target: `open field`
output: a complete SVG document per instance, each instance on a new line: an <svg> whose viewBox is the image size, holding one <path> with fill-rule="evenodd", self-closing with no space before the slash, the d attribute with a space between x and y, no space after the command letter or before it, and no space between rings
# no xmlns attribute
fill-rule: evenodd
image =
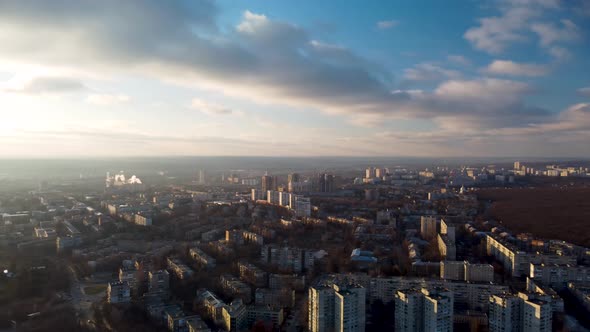
<svg viewBox="0 0 590 332"><path fill-rule="evenodd" d="M490 212L493 218L500 221L510 230L515 233L524 232L529 232L539 237L546 238L561 239L585 246L590 247L590 188L543 188L521 189L488 189L482 190L477 194L480 200L492 200L493 202Z"/></svg>
<svg viewBox="0 0 590 332"><path fill-rule="evenodd" d="M93 286L88 286L84 287L84 292L88 295L96 295L101 293L105 291L106 290L106 286L104 285L95 285Z"/></svg>

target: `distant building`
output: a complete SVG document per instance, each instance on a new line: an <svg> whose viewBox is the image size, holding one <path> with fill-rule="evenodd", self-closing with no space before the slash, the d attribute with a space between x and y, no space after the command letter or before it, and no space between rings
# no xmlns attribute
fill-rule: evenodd
<svg viewBox="0 0 590 332"><path fill-rule="evenodd" d="M438 246L441 257L445 260L456 260L456 249L455 242L449 238L446 234L438 234L437 239Z"/></svg>
<svg viewBox="0 0 590 332"><path fill-rule="evenodd" d="M421 216L420 230L422 238L429 240L436 238L437 230L437 221L435 217L433 216Z"/></svg>
<svg viewBox="0 0 590 332"><path fill-rule="evenodd" d="M226 295L230 295L233 299L240 299L247 304L252 302L252 296L251 287L237 278L232 275L228 274L224 274L219 277L221 287Z"/></svg>
<svg viewBox="0 0 590 332"><path fill-rule="evenodd" d="M265 191L258 189L251 189L251 199L252 201L265 200L267 191Z"/></svg>
<svg viewBox="0 0 590 332"><path fill-rule="evenodd" d="M248 305L247 308L247 326L251 326L258 322L262 322L270 324L275 327L279 327L283 323L284 319L284 313L283 308L260 305Z"/></svg>
<svg viewBox="0 0 590 332"><path fill-rule="evenodd" d="M64 237L57 237L56 240L56 247L58 252L60 252L64 250L69 248L73 248L79 246L82 242L82 238L79 236L66 236Z"/></svg>
<svg viewBox="0 0 590 332"><path fill-rule="evenodd" d="M297 173L290 173L288 176L288 191L291 193L295 193L300 191L301 185L301 176Z"/></svg>
<svg viewBox="0 0 590 332"><path fill-rule="evenodd" d="M174 272L178 279L186 279L192 276L194 272L193 270L177 258L173 258L169 257L168 259L167 257L167 263L168 269L169 269Z"/></svg>
<svg viewBox="0 0 590 332"><path fill-rule="evenodd" d="M372 179L376 177L376 169L373 167L368 167L365 172L365 178L368 179Z"/></svg>
<svg viewBox="0 0 590 332"><path fill-rule="evenodd" d="M170 286L169 279L169 275L168 271L164 270L159 270L157 271L150 271L148 274L148 289L150 293L168 292Z"/></svg>
<svg viewBox="0 0 590 332"><path fill-rule="evenodd" d="M239 271L240 279L252 284L257 287L266 287L268 281L267 278L268 278L267 273L254 265L250 263L246 262L238 262L237 265Z"/></svg>
<svg viewBox="0 0 590 332"><path fill-rule="evenodd" d="M194 248L189 249L189 254L192 259L196 261L201 265L208 269L213 269L216 265L216 260L212 257L207 254L197 247L192 247Z"/></svg>
<svg viewBox="0 0 590 332"><path fill-rule="evenodd" d="M136 215L135 213L135 223L136 225L145 226L151 226L152 224L152 219L150 214L141 213L137 213Z"/></svg>
<svg viewBox="0 0 590 332"><path fill-rule="evenodd" d="M542 263L547 265L554 264L567 264L571 266L577 266L577 261L576 257L564 254L552 253L545 253L529 252L519 249L514 245L494 235L487 234L486 238L487 254L495 257L511 275L517 277L530 275L530 271L531 263L538 264Z"/></svg>
<svg viewBox="0 0 590 332"><path fill-rule="evenodd" d="M305 197L298 195L291 194L291 200L290 207L295 214L296 217L310 217L311 215L311 202L309 197Z"/></svg>
<svg viewBox="0 0 590 332"><path fill-rule="evenodd" d="M530 279L540 284L554 288L557 290L561 290L567 288L567 283L572 282L585 283L590 284L590 267L584 266L575 266L567 264L547 264L539 263L541 264L530 263Z"/></svg>
<svg viewBox="0 0 590 332"><path fill-rule="evenodd" d="M360 248L357 248L352 251L351 256L351 261L358 264L367 265L372 264L377 262L377 258L373 256L373 252L361 250Z"/></svg>
<svg viewBox="0 0 590 332"><path fill-rule="evenodd" d="M197 180L198 184L202 184L201 185L206 183L205 171L201 169L198 173L198 178Z"/></svg>
<svg viewBox="0 0 590 332"><path fill-rule="evenodd" d="M169 332L189 332L190 330L189 322L193 321L193 324L200 324L197 322L201 320L199 316L195 315L187 315L178 307L171 307L165 311L166 320Z"/></svg>
<svg viewBox="0 0 590 332"><path fill-rule="evenodd" d="M267 175L262 176L261 181L261 191L266 193L268 191L276 191L278 188L278 184L277 177L266 174Z"/></svg>
<svg viewBox="0 0 590 332"><path fill-rule="evenodd" d="M188 332L211 332L211 330L203 320L198 316L192 316L187 318L186 319L186 324L188 328Z"/></svg>
<svg viewBox="0 0 590 332"><path fill-rule="evenodd" d="M282 247L275 245L266 245L262 247L261 254L261 262L278 267L280 270L298 273L311 270L314 265L315 259L313 255L314 251L306 249L291 247Z"/></svg>
<svg viewBox="0 0 590 332"><path fill-rule="evenodd" d="M440 278L448 280L457 280L473 282L493 282L494 273L493 266L489 264L473 264L466 261L451 261L448 260L440 262Z"/></svg>
<svg viewBox="0 0 590 332"><path fill-rule="evenodd" d="M107 287L107 301L112 304L123 303L129 303L131 299L130 285L126 282L121 282L117 281L115 282L110 282Z"/></svg>
<svg viewBox="0 0 590 332"><path fill-rule="evenodd" d="M318 175L317 180L317 186L316 190L319 192L329 193L334 191L334 179L333 175L323 173Z"/></svg>

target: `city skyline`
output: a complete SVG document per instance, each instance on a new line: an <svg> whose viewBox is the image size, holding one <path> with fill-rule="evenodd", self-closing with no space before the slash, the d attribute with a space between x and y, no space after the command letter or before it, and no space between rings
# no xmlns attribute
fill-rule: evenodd
<svg viewBox="0 0 590 332"><path fill-rule="evenodd" d="M590 67L590 6L585 1L534 0L507 0L455 3L428 1L420 6L414 3L378 1L361 5L355 1L282 3L261 1L148 1L136 2L0 1L0 153L4 157L175 156L390 156L447 157L478 156L582 157L590 154L590 81L586 73Z"/></svg>

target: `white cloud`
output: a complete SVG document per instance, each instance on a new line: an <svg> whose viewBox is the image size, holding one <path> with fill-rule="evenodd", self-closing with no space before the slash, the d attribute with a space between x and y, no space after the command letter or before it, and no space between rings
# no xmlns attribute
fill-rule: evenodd
<svg viewBox="0 0 590 332"><path fill-rule="evenodd" d="M566 43L575 41L580 38L580 31L576 24L570 20L564 19L560 21L560 26L553 23L535 23L531 25L531 30L539 36L541 46L547 47L557 43Z"/></svg>
<svg viewBox="0 0 590 332"><path fill-rule="evenodd" d="M262 28L267 25L269 21L267 17L261 14L257 14L248 10L243 13L243 21L237 25L237 30L243 33L254 34L258 30Z"/></svg>
<svg viewBox="0 0 590 332"><path fill-rule="evenodd" d="M423 63L415 65L413 68L406 69L404 72L404 78L411 81L437 81L444 80L450 78L457 78L461 76L461 72L454 70L446 69L434 64L430 63Z"/></svg>
<svg viewBox="0 0 590 332"><path fill-rule="evenodd" d="M586 97L590 97L590 87L584 87L579 89L578 88L577 93L580 95Z"/></svg>
<svg viewBox="0 0 590 332"><path fill-rule="evenodd" d="M406 72L408 78L420 81L442 81L434 91L399 90L389 69L342 46L317 41L303 28L251 12L245 12L235 31L226 33L215 25L215 11L210 12L195 5L196 10L179 7L181 2L163 3L159 1L136 3L104 0L97 12L94 2L79 2L74 6L61 2L39 2L40 7L23 5L19 2L9 2L0 11L0 41L0 59L19 60L51 66L72 66L102 73L149 74L164 81L217 89L228 96L242 97L256 102L313 109L340 115L347 119L360 115L357 122L362 125L374 123L382 124L400 118L432 122L447 130L469 128L474 131L525 125L529 123L542 124L552 117L545 110L528 106L525 97L534 90L524 82L479 78L463 79L460 72L447 69L433 63L417 65ZM482 36L494 39L488 46L498 41L502 50L512 39L522 40L518 19L535 15L511 10L503 19L486 27ZM190 105L206 114L236 114L234 109L196 98ZM47 40L53 40L47 47L38 48ZM463 58L448 58L458 64ZM323 141L320 135L311 145ZM502 29L507 21L509 30ZM209 22L204 28L201 22Z"/></svg>
<svg viewBox="0 0 590 332"><path fill-rule="evenodd" d="M531 19L539 15L539 12L533 9L525 7L511 7L503 12L500 16L486 17L479 20L480 25L469 29L464 33L464 38L471 42L475 48L485 51L489 53L496 54L503 52L512 43L525 41L527 38L523 31L527 26Z"/></svg>
<svg viewBox="0 0 590 332"><path fill-rule="evenodd" d="M126 95L122 94L90 94L86 99L87 102L93 104L105 106L108 106L116 104L125 103L129 101L130 97Z"/></svg>
<svg viewBox="0 0 590 332"><path fill-rule="evenodd" d="M85 90L86 88L80 80L68 77L31 77L33 78L21 79L17 78L3 84L2 90L6 92L29 94L35 95L40 94L62 94L78 92Z"/></svg>
<svg viewBox="0 0 590 332"><path fill-rule="evenodd" d="M464 36L475 48L491 54L500 54L513 44L529 42L531 35L536 35L542 48L558 61L563 61L571 57L568 50L555 44L572 42L580 39L580 30L574 22L568 19L562 19L558 22L553 22L549 13L559 11L563 12L562 0L499 0L496 5L501 15L481 18L478 26L472 27L465 32ZM576 4L568 4L572 8L576 8Z"/></svg>
<svg viewBox="0 0 590 332"><path fill-rule="evenodd" d="M531 76L529 77L543 76L547 74L549 70L547 66L535 64L519 63L507 60L495 60L487 66L484 70L484 72L492 74L515 76Z"/></svg>
<svg viewBox="0 0 590 332"><path fill-rule="evenodd" d="M552 46L548 48L548 50L549 54L559 61L563 61L567 60L571 57L571 53L566 49L562 47L556 46Z"/></svg>
<svg viewBox="0 0 590 332"><path fill-rule="evenodd" d="M445 82L438 87L435 91L436 95L446 99L472 100L487 101L497 103L507 102L510 103L518 100L521 95L532 92L531 87L525 83L516 81L499 79L485 78L486 79L468 80L454 80Z"/></svg>
<svg viewBox="0 0 590 332"><path fill-rule="evenodd" d="M209 115L229 115L233 113L233 110L229 108L216 104L204 101L198 98L193 98L191 102L191 107Z"/></svg>
<svg viewBox="0 0 590 332"><path fill-rule="evenodd" d="M460 55L448 55L447 58L448 61L455 64L465 66L469 66L473 63L471 61L464 56Z"/></svg>
<svg viewBox="0 0 590 332"><path fill-rule="evenodd" d="M376 23L377 28L381 29L382 30L390 29L399 25L399 21L395 20L384 20Z"/></svg>

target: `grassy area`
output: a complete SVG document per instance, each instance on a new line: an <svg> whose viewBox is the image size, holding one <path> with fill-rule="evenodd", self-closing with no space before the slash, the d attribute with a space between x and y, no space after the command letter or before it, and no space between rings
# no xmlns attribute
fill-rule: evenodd
<svg viewBox="0 0 590 332"><path fill-rule="evenodd" d="M84 292L88 295L96 295L105 291L106 289L106 285L93 285L95 286L90 286L84 287Z"/></svg>

